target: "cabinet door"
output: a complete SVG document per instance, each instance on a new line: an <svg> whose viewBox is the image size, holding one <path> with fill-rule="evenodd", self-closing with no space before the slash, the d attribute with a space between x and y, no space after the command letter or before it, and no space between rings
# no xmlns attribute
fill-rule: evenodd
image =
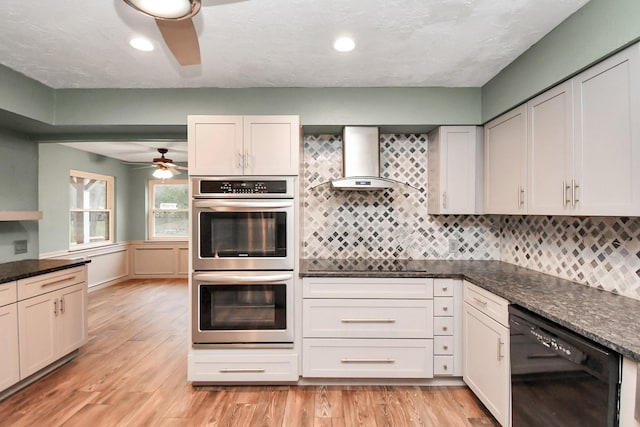
<svg viewBox="0 0 640 427"><path fill-rule="evenodd" d="M75 350L85 343L87 336L86 297L86 284L81 284L63 289L58 295L59 305L59 315L57 319L55 343L57 357L63 356Z"/></svg>
<svg viewBox="0 0 640 427"><path fill-rule="evenodd" d="M463 347L464 381L489 410L502 426L508 426L510 422L510 384L509 353L509 332L507 328L465 303L463 311L463 334L464 338Z"/></svg>
<svg viewBox="0 0 640 427"><path fill-rule="evenodd" d="M20 377L19 352L18 331L18 325L17 304L13 303L0 308L0 347L2 350L0 352L0 392L19 381Z"/></svg>
<svg viewBox="0 0 640 427"><path fill-rule="evenodd" d="M493 120L485 125L485 182L484 207L485 213L494 214L519 214L526 213L526 158L527 154L526 145L526 104L515 109Z"/></svg>
<svg viewBox="0 0 640 427"><path fill-rule="evenodd" d="M574 78L575 97L576 151L575 161L576 177L576 203L580 214L591 215L640 215L640 82L639 45L636 44L587 70Z"/></svg>
<svg viewBox="0 0 640 427"><path fill-rule="evenodd" d="M482 199L482 162L478 163L481 158L481 137L476 126L443 126L430 135L428 158L429 165L428 172L429 197L428 202L429 214L474 214L481 213L481 203L477 203Z"/></svg>
<svg viewBox="0 0 640 427"><path fill-rule="evenodd" d="M188 166L190 175L242 175L245 161L243 143L243 137L242 116L188 116Z"/></svg>
<svg viewBox="0 0 640 427"><path fill-rule="evenodd" d="M573 178L573 103L572 82L568 81L548 91L528 102L527 106L528 116L528 214L567 214L572 212L570 186Z"/></svg>
<svg viewBox="0 0 640 427"><path fill-rule="evenodd" d="M300 135L299 118L295 116L244 116L244 149L245 163L244 174L249 175L297 175L299 168Z"/></svg>
<svg viewBox="0 0 640 427"><path fill-rule="evenodd" d="M54 361L56 357L55 344L55 325L57 318L60 314L57 293L53 292L18 302L18 311L20 342L20 368L21 378L25 378Z"/></svg>

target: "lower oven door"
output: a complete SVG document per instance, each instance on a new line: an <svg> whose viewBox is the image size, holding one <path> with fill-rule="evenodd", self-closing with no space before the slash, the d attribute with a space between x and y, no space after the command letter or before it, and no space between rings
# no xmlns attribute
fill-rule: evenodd
<svg viewBox="0 0 640 427"><path fill-rule="evenodd" d="M192 289L192 335L194 347L245 346L291 346L293 342L293 276L291 272L208 272L193 274Z"/></svg>

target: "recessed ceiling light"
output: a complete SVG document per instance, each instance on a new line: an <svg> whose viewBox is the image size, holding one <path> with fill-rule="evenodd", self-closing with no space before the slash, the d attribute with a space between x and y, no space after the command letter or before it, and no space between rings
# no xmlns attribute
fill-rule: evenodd
<svg viewBox="0 0 640 427"><path fill-rule="evenodd" d="M343 52L347 52L351 51L355 48L355 44L354 40L349 37L343 37L339 38L334 42L333 46L336 51Z"/></svg>
<svg viewBox="0 0 640 427"><path fill-rule="evenodd" d="M151 41L145 38L141 37L135 37L130 40L130 45L134 48L138 50L147 52L152 51L154 50L154 46Z"/></svg>

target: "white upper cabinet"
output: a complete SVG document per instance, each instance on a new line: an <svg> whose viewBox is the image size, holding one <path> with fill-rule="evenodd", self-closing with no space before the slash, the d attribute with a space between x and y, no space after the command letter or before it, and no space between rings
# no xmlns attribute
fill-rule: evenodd
<svg viewBox="0 0 640 427"><path fill-rule="evenodd" d="M483 136L481 127L473 126L443 126L436 129L429 134L428 149L428 214L482 214L483 189L482 185L483 167Z"/></svg>
<svg viewBox="0 0 640 427"><path fill-rule="evenodd" d="M243 140L243 116L188 116L188 163L189 175L242 175L244 167L243 157L244 153Z"/></svg>
<svg viewBox="0 0 640 427"><path fill-rule="evenodd" d="M635 44L585 71L574 78L575 120L575 144L576 150L574 159L575 183L571 190L577 213L583 215L607 215L636 216L640 214L640 46Z"/></svg>
<svg viewBox="0 0 640 427"><path fill-rule="evenodd" d="M298 116L189 116L188 121L188 163L190 175L297 175L299 170L300 126Z"/></svg>
<svg viewBox="0 0 640 427"><path fill-rule="evenodd" d="M568 81L527 102L528 124L528 192L528 214L571 214L575 209L571 198L572 192L573 170L573 100L572 81Z"/></svg>
<svg viewBox="0 0 640 427"><path fill-rule="evenodd" d="M526 213L527 146L527 122L526 105L522 105L485 124L485 154L485 170L484 212L488 214L519 214Z"/></svg>
<svg viewBox="0 0 640 427"><path fill-rule="evenodd" d="M485 125L485 213L504 214L634 216L640 216L640 44L636 44L616 54Z"/></svg>

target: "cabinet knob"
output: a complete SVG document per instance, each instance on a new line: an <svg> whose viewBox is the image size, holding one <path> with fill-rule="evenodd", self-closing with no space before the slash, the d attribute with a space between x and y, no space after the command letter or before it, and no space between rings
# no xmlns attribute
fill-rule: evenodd
<svg viewBox="0 0 640 427"><path fill-rule="evenodd" d="M443 331L447 331L448 329L448 327L447 326L443 326L442 329Z"/></svg>
<svg viewBox="0 0 640 427"><path fill-rule="evenodd" d="M448 286L447 288L446 286L442 288L443 293L444 292L447 292L448 290Z"/></svg>
<svg viewBox="0 0 640 427"><path fill-rule="evenodd" d="M448 307L446 305L444 308L443 306L443 311L446 312L448 311Z"/></svg>
<svg viewBox="0 0 640 427"><path fill-rule="evenodd" d="M443 370L447 371L448 369L448 365L444 364L446 365L443 365Z"/></svg>
<svg viewBox="0 0 640 427"><path fill-rule="evenodd" d="M443 345L443 349L446 350L448 350L448 345Z"/></svg>

